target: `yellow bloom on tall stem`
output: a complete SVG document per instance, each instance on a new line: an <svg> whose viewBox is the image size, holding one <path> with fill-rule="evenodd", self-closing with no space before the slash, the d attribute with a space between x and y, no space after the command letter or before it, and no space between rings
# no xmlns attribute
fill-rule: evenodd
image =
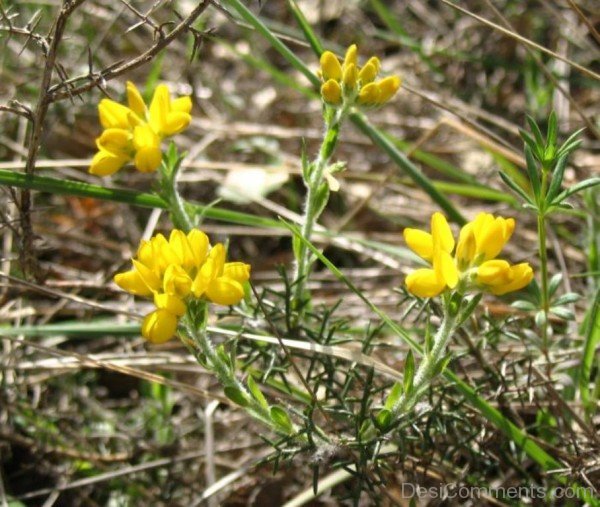
<svg viewBox="0 0 600 507"><path fill-rule="evenodd" d="M421 230L408 228L404 230L404 238L410 249L431 264L431 268L416 269L406 277L407 290L418 297L435 297L447 289L456 289L463 293L470 291L489 291L497 296L521 289L529 284L533 277L533 270L528 263L513 265L504 260L496 259L514 231L515 221L511 218L496 217L487 213L481 213L472 221L462 227L457 245L448 223L442 214L437 212L432 215L430 233Z"/></svg>
<svg viewBox="0 0 600 507"><path fill-rule="evenodd" d="M116 274L113 281L124 290L134 295L153 298L156 310L147 315L142 324L142 335L151 342L162 343L173 337L176 331L178 319L186 313L188 303L191 299L210 301L216 304L228 306L239 303L244 296L243 284L250 278L250 265L240 262L226 262L226 252L223 244L216 244L211 249L207 235L197 229L193 229L187 234L179 230L172 230L168 240L162 234L158 234L148 241L142 241L133 262L133 270Z"/></svg>
<svg viewBox="0 0 600 507"><path fill-rule="evenodd" d="M162 140L182 131L190 125L192 103L189 95L172 100L167 85L159 85L155 90L149 107L147 107L139 91L132 82L127 82L127 106L109 99L102 99L98 106L100 123L105 130L96 140L98 151L90 164L89 173L101 176L107 176L113 174L126 164L133 161L136 168L141 172L153 172L160 166L162 155L160 147Z"/></svg>
<svg viewBox="0 0 600 507"><path fill-rule="evenodd" d="M338 106L344 103L349 105L356 104L366 107L377 107L387 102L393 97L400 87L401 81L398 76L391 76L375 81L380 70L380 60L376 57L371 57L362 68L358 66L358 51L356 45L351 45L347 50L343 62L340 62L335 54L330 51L323 52L320 59L320 69L319 74L323 82L321 89L321 95L324 102L332 106Z"/></svg>

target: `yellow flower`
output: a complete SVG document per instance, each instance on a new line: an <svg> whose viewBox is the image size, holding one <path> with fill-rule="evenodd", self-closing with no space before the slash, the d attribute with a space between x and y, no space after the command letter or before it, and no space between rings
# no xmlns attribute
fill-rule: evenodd
<svg viewBox="0 0 600 507"><path fill-rule="evenodd" d="M371 57L361 69L358 64L358 51L356 45L351 45L346 52L344 61L340 62L335 54L327 50L320 57L320 69L318 73L323 82L321 89L322 99L329 105L338 106L345 102L349 105L357 104L366 107L377 107L391 100L398 90L401 84L399 76L391 76L375 81L380 71L380 60L376 57Z"/></svg>
<svg viewBox="0 0 600 507"><path fill-rule="evenodd" d="M100 122L104 130L96 140L98 151L90 164L89 173L101 176L107 176L113 174L126 164L133 161L136 168L141 172L153 172L160 166L162 155L160 147L162 139L176 134L188 127L191 121L190 113L192 106L191 97L185 96L172 100L167 85L159 85L155 91L149 107L147 107L139 91L132 82L127 81L127 106L109 99L102 99L98 106Z"/></svg>
<svg viewBox="0 0 600 507"><path fill-rule="evenodd" d="M142 323L142 336L153 343L161 344L167 341L173 337L176 331L178 322L177 316L164 309L159 309L152 312L145 317Z"/></svg>
<svg viewBox="0 0 600 507"><path fill-rule="evenodd" d="M521 289L530 283L533 277L533 270L527 262L511 266L507 261L496 258L514 231L515 221L511 218L507 219L482 212L472 221L463 226L460 232L458 244L455 245L454 237L446 219L441 213L433 213L431 220L431 233L415 229L408 228L404 230L404 237L409 248L431 264L431 268L416 269L406 277L407 290L418 297L434 297L448 288L452 289L456 288L461 292L486 290L496 295L500 295Z"/></svg>
<svg viewBox="0 0 600 507"><path fill-rule="evenodd" d="M117 285L131 294L144 297L151 297L157 309L146 316L142 325L142 336L155 343L163 343L175 335L179 319L187 311L187 303L192 299L201 299L222 305L233 305L239 303L244 296L243 284L249 279L250 265L240 262L226 262L226 253L223 244L217 244L211 249L207 235L198 229L193 229L187 234L179 230L173 230L167 240L163 234L157 234L148 241L142 240L133 262L133 270L116 274L114 280Z"/></svg>

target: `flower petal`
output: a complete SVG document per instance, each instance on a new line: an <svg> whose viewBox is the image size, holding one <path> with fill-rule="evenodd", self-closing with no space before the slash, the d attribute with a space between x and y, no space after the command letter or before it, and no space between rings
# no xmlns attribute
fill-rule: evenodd
<svg viewBox="0 0 600 507"><path fill-rule="evenodd" d="M325 82L331 79L337 81L341 80L342 75L342 70L341 65L336 55L329 51L325 51L320 58L320 63L322 76Z"/></svg>
<svg viewBox="0 0 600 507"><path fill-rule="evenodd" d="M134 160L135 166L141 173L148 173L156 171L160 165L162 160L162 154L159 148L155 147L145 147L136 151Z"/></svg>
<svg viewBox="0 0 600 507"><path fill-rule="evenodd" d="M170 108L171 112L179 112L183 113L190 114L192 109L192 101L190 96L183 96L176 99L172 100L170 104Z"/></svg>
<svg viewBox="0 0 600 507"><path fill-rule="evenodd" d="M152 295L152 291L148 286L140 275L136 269L125 272L116 274L113 279L118 286L131 294L144 297Z"/></svg>
<svg viewBox="0 0 600 507"><path fill-rule="evenodd" d="M166 85L162 84L156 87L149 109L150 125L154 131L160 136L166 124L167 118L170 108L170 93L168 88Z"/></svg>
<svg viewBox="0 0 600 507"><path fill-rule="evenodd" d="M250 275L250 265L242 262L228 262L230 263L225 263L223 271L223 276L230 279L234 280L240 283L244 283L249 279Z"/></svg>
<svg viewBox="0 0 600 507"><path fill-rule="evenodd" d="M336 80L328 79L321 87L321 95L324 101L330 104L336 105L340 103L342 95L341 88L339 84Z"/></svg>
<svg viewBox="0 0 600 507"><path fill-rule="evenodd" d="M128 158L121 155L115 154L105 150L100 150L94 155L88 171L91 174L99 176L108 176L114 174L130 160Z"/></svg>
<svg viewBox="0 0 600 507"><path fill-rule="evenodd" d="M128 120L128 116L131 111L129 108L110 99L102 99L99 104L98 107L99 116L102 127L107 128L113 128L128 129L130 125Z"/></svg>
<svg viewBox="0 0 600 507"><path fill-rule="evenodd" d="M177 328L177 317L166 310L162 309L158 309L145 317L142 323L142 336L151 342L159 344L167 341L173 337Z"/></svg>
<svg viewBox="0 0 600 507"><path fill-rule="evenodd" d="M171 264L166 269L163 278L163 289L167 294L184 298L190 293L193 283L187 272L180 266L175 264Z"/></svg>
<svg viewBox="0 0 600 507"><path fill-rule="evenodd" d="M453 258L448 252L438 248L434 255L433 263L434 269L438 278L439 279L443 280L448 287L453 288L457 285L459 278L459 274Z"/></svg>
<svg viewBox="0 0 600 507"><path fill-rule="evenodd" d="M176 296L168 294L155 294L154 299L154 303L158 309L166 310L170 313L176 316L183 316L186 311L186 306L182 299Z"/></svg>
<svg viewBox="0 0 600 507"><path fill-rule="evenodd" d="M455 244L455 241L451 229L444 215L440 212L436 212L432 215L431 222L431 232L433 239L434 249L436 244L440 246L441 249L451 254Z"/></svg>
<svg viewBox="0 0 600 507"><path fill-rule="evenodd" d="M466 223L461 229L456 250L456 256L459 266L466 267L475 259L477 245L475 236L473 232L473 227L471 223Z"/></svg>
<svg viewBox="0 0 600 507"><path fill-rule="evenodd" d="M403 233L405 241L410 249L425 260L431 260L433 256L433 239L432 235L422 230L410 228L406 228Z"/></svg>
<svg viewBox="0 0 600 507"><path fill-rule="evenodd" d="M496 295L502 295L514 291L520 290L529 284L533 278L533 271L531 267L528 263L522 263L517 265L511 266L511 272L513 278L511 282L503 285L495 286L490 288L491 292Z"/></svg>
<svg viewBox="0 0 600 507"><path fill-rule="evenodd" d="M379 97L381 92L379 86L373 82L369 83L361 88L358 99L359 104L367 106L371 105L375 105L379 103Z"/></svg>
<svg viewBox="0 0 600 507"><path fill-rule="evenodd" d="M210 282L208 286L206 292L207 297L214 303L226 306L237 304L244 297L244 291L242 285L237 281L224 277L220 277Z"/></svg>
<svg viewBox="0 0 600 507"><path fill-rule="evenodd" d="M494 259L496 260L490 260L485 262L480 265L477 271L477 279L480 284L492 286L506 285L512 281L514 276L509 263L504 260Z"/></svg>
<svg viewBox="0 0 600 507"><path fill-rule="evenodd" d="M382 104L389 101L397 92L401 85L401 79L397 76L389 76L377 82L376 84L379 89L378 103Z"/></svg>
<svg viewBox="0 0 600 507"><path fill-rule="evenodd" d="M354 45L349 46L346 52L343 65L343 70L351 65L358 66L358 52L356 44L352 44Z"/></svg>
<svg viewBox="0 0 600 507"><path fill-rule="evenodd" d="M209 240L205 233L197 229L193 229L188 233L187 237L190 247L193 259L193 263L197 268L204 262L208 254Z"/></svg>
<svg viewBox="0 0 600 507"><path fill-rule="evenodd" d="M446 286L445 282L439 278L433 269L418 269L407 275L405 282L409 292L419 297L427 298L436 296L444 290Z"/></svg>
<svg viewBox="0 0 600 507"><path fill-rule="evenodd" d="M126 86L128 103L129 107L136 115L142 119L145 119L147 111L146 105L138 89L133 82L127 80Z"/></svg>

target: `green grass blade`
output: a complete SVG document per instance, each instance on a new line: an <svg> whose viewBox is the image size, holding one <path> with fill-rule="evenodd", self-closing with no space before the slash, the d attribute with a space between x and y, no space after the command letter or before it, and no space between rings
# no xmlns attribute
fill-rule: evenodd
<svg viewBox="0 0 600 507"><path fill-rule="evenodd" d="M320 56L324 51L323 46L304 15L302 11L298 6L295 0L288 0L288 4L293 15L301 29L306 39L309 43L315 53Z"/></svg>
<svg viewBox="0 0 600 507"><path fill-rule="evenodd" d="M383 133L369 123L363 114L354 112L350 116L353 122L362 132L372 139L374 143L387 153L394 162L420 187L445 211L450 219L460 225L464 225L466 221L462 215L446 197L436 189L433 183L400 151L393 144Z"/></svg>
<svg viewBox="0 0 600 507"><path fill-rule="evenodd" d="M54 178L36 175L29 175L24 173L6 170L0 170L0 184L62 195L68 195L82 197L90 197L108 201L119 202L144 207L166 209L167 203L156 195L129 190L109 188L72 180Z"/></svg>
<svg viewBox="0 0 600 507"><path fill-rule="evenodd" d="M108 201L124 203L142 207L167 209L167 203L156 195L129 190L110 188L67 179L60 179L37 175L27 175L23 173L5 170L0 170L0 184L51 193L59 195L67 195L81 197L89 197ZM281 224L276 220L245 213L229 210L213 206L204 206L192 203L196 211L205 217L216 220L255 227L265 227L281 229Z"/></svg>
<svg viewBox="0 0 600 507"><path fill-rule="evenodd" d="M92 338L102 337L107 335L120 336L132 336L139 335L141 324L134 322L121 324L113 320L99 319L87 322L71 321L55 324L9 327L0 327L0 335L5 336L17 336L21 335L29 337L36 336L62 336Z"/></svg>
<svg viewBox="0 0 600 507"><path fill-rule="evenodd" d="M262 21L257 17L239 0L224 0L224 4L235 9L242 18L256 29L291 65L299 71L316 87L320 84L318 77L284 44L280 41Z"/></svg>
<svg viewBox="0 0 600 507"><path fill-rule="evenodd" d="M514 424L499 411L478 395L476 391L447 367L442 375L448 380L453 383L459 392L491 423L506 434L508 438L516 444L545 471L551 471L561 469L565 466L554 458L538 445L529 435ZM394 322L389 315L374 304L355 286L345 276L327 257L309 241L301 235L300 230L292 224L284 223L293 232L332 273L354 293L415 351L422 355L423 349L408 333ZM583 487L576 483L569 481L568 477L556 474L555 478L561 483L570 485L579 499L595 506L600 506L600 502L588 488Z"/></svg>

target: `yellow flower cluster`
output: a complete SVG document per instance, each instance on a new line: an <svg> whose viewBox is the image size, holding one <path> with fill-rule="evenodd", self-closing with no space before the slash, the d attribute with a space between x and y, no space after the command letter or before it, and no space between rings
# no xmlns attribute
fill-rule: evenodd
<svg viewBox="0 0 600 507"><path fill-rule="evenodd" d="M375 81L380 71L380 60L376 57L371 57L363 67L358 66L357 45L351 45L347 50L344 61L340 62L335 54L327 50L320 57L320 76L323 82L321 89L321 96L326 103L337 106L345 102L349 104L356 103L363 106L379 106L390 100L396 94L402 82L398 76L391 76Z"/></svg>
<svg viewBox="0 0 600 507"><path fill-rule="evenodd" d="M96 140L98 151L93 158L89 171L92 175L107 176L113 174L127 163L133 161L137 169L142 172L153 172L160 166L162 156L160 146L162 139L176 134L187 128L191 120L192 101L188 95L172 100L167 85L159 85L155 91L149 107L147 107L139 91L132 82L127 82L127 93L128 107L109 99L101 100L98 107L100 121L104 131Z"/></svg>
<svg viewBox="0 0 600 507"><path fill-rule="evenodd" d="M434 213L431 219L431 233L416 229L408 228L404 230L404 237L408 246L421 257L432 264L432 268L417 269L406 277L407 290L418 297L433 297L443 292L446 288L455 289L462 293L472 290L478 291L486 290L496 295L500 295L523 288L529 284L533 277L533 270L527 262L511 266L507 261L496 258L513 233L515 222L512 218L495 217L487 213L481 213L472 221L462 227L455 251L455 240L445 217L440 213Z"/></svg>
<svg viewBox="0 0 600 507"><path fill-rule="evenodd" d="M238 303L244 296L243 284L249 279L250 265L240 262L225 262L226 254L224 246L220 243L211 247L207 235L198 229L192 229L187 235L182 231L173 229L168 240L161 233L146 241L142 241L133 262L133 270L115 275L114 280L119 287L132 294L145 297L153 297L156 309L145 317L142 326L142 335L151 342L162 343L172 338L176 331L179 317L185 314L187 307L186 302L192 298L208 300L221 305L232 305Z"/></svg>

